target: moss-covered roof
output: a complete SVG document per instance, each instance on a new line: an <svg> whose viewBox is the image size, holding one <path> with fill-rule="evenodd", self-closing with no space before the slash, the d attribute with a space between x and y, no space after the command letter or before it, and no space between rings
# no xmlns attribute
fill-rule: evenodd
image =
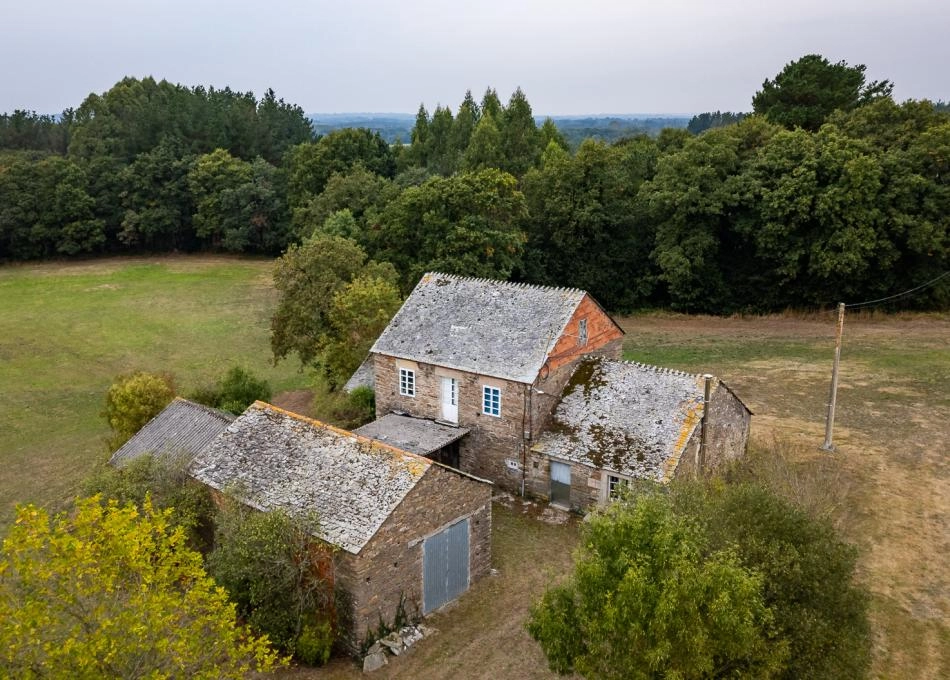
<svg viewBox="0 0 950 680"><path fill-rule="evenodd" d="M555 410L550 424L532 450L558 458L612 471L629 477L662 480L669 478L690 437L702 418L704 382L703 376L631 362L612 361L598 358L581 362L567 385Z"/></svg>

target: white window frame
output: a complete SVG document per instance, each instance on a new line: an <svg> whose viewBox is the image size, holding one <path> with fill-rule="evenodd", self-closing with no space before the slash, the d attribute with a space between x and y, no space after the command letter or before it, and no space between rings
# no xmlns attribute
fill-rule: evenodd
<svg viewBox="0 0 950 680"><path fill-rule="evenodd" d="M578 332L577 341L579 345L586 345L589 339L588 334L588 323L586 318L578 320Z"/></svg>
<svg viewBox="0 0 950 680"><path fill-rule="evenodd" d="M620 494L620 489L629 488L630 480L621 476L607 473L606 495L606 499L608 502L616 500Z"/></svg>
<svg viewBox="0 0 950 680"><path fill-rule="evenodd" d="M415 370L401 367L399 370L399 394L402 396L414 397L416 392Z"/></svg>
<svg viewBox="0 0 950 680"><path fill-rule="evenodd" d="M483 385L482 406L482 413L494 417L501 417L501 388L489 385Z"/></svg>

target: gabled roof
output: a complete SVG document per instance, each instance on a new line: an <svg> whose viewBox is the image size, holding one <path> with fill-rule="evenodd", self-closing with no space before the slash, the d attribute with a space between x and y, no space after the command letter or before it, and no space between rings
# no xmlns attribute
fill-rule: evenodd
<svg viewBox="0 0 950 680"><path fill-rule="evenodd" d="M111 465L121 465L147 453L158 455L181 455L192 458L202 450L235 419L234 415L180 398L175 398L171 403L114 453L110 459Z"/></svg>
<svg viewBox="0 0 950 680"><path fill-rule="evenodd" d="M372 347L371 352L529 384L534 381L551 350L586 293L578 289L546 287L456 276L438 273L429 273L424 275L402 307Z"/></svg>
<svg viewBox="0 0 950 680"><path fill-rule="evenodd" d="M359 387L367 387L371 389L375 388L374 356L369 353L353 374L344 385L343 390L348 393Z"/></svg>
<svg viewBox="0 0 950 680"><path fill-rule="evenodd" d="M469 432L469 429L438 423L432 420L396 414L388 414L355 430L354 433L423 456L430 454L460 439Z"/></svg>
<svg viewBox="0 0 950 680"><path fill-rule="evenodd" d="M558 458L612 471L626 476L662 481L670 478L690 437L703 416L704 376L630 362L590 359L580 363L568 384L554 413L550 426L540 437L533 450Z"/></svg>
<svg viewBox="0 0 950 680"><path fill-rule="evenodd" d="M315 512L320 523L316 536L351 553L358 553L433 464L429 460L257 401L240 416L206 449L196 457L191 468L192 477L222 492L234 488L244 503L263 511L279 508L299 517Z"/></svg>

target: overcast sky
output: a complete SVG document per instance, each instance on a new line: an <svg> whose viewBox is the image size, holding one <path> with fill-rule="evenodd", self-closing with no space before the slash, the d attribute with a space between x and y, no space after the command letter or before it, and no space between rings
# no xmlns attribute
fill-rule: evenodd
<svg viewBox="0 0 950 680"><path fill-rule="evenodd" d="M753 93L788 62L808 53L868 66L869 79L892 79L896 98L950 98L950 3L946 0L747 0L569 0L402 0L395 2L300 0L2 0L0 23L0 112L20 108L52 113L78 104L91 92L103 92L124 76L154 76L189 85L204 84L262 93L268 87L308 112L414 112L421 101L431 109L439 102L455 109L468 87L479 97L489 84L505 99L520 84L537 114L702 112L708 110L748 110Z"/></svg>

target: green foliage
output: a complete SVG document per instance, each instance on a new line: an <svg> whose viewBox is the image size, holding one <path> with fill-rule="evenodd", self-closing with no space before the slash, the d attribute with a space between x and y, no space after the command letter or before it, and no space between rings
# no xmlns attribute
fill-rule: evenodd
<svg viewBox="0 0 950 680"><path fill-rule="evenodd" d="M317 623L306 623L296 641L295 656L303 663L310 666L323 666L329 661L335 639L332 625L327 621L321 621Z"/></svg>
<svg viewBox="0 0 950 680"><path fill-rule="evenodd" d="M322 193L294 211L293 218L295 232L305 239L318 230L355 240L366 248L368 241L367 233L371 228L379 211L398 194L398 190L392 181L367 170L361 165L357 165L346 174L334 173L329 179ZM355 229L323 228L330 217L344 210L349 211L355 223Z"/></svg>
<svg viewBox="0 0 950 680"><path fill-rule="evenodd" d="M501 167L504 162L504 154L501 134L493 116L485 112L480 118L472 134L468 145L465 149L460 164L461 169L467 171L474 171Z"/></svg>
<svg viewBox="0 0 950 680"><path fill-rule="evenodd" d="M353 389L349 395L349 403L354 410L359 414L359 418L365 422L369 422L375 418L376 403L374 390L366 386L360 386Z"/></svg>
<svg viewBox="0 0 950 680"><path fill-rule="evenodd" d="M531 635L540 642L552 669L560 673L576 672L588 678L641 678L776 677L787 657L787 648L769 641L773 613L763 600L763 578L742 565L732 550L709 550L704 534L691 522L676 514L668 497L658 493L646 493L627 503L616 503L586 524L573 577L567 584L550 589L532 609L527 627Z"/></svg>
<svg viewBox="0 0 950 680"><path fill-rule="evenodd" d="M306 626L319 626L319 622L332 620L332 593L318 568L318 561L323 549L317 546L312 535L317 525L317 519L297 520L278 510L260 512L246 507L232 499L219 510L214 550L208 556L208 569L218 583L226 589L237 606L238 612L257 633L265 635L282 649L292 652ZM313 628L304 644L309 655L320 643L318 628Z"/></svg>
<svg viewBox="0 0 950 680"><path fill-rule="evenodd" d="M234 366L213 386L206 386L198 388L188 397L194 401L215 408L225 410L237 415L241 413L257 400L268 401L272 398L272 391L267 381L259 378L243 367Z"/></svg>
<svg viewBox="0 0 950 680"><path fill-rule="evenodd" d="M687 125L687 130L692 134L696 135L708 129L731 125L739 122L749 114L744 113L722 112L718 110L717 111L698 114L692 117Z"/></svg>
<svg viewBox="0 0 950 680"><path fill-rule="evenodd" d="M834 110L849 110L880 97L890 97L893 87L889 81L875 81L866 84L865 65L850 66L843 60L833 64L818 54L809 54L787 64L775 78L763 82L762 90L756 93L752 100L753 112L766 116L772 122L790 128L800 127L810 131L816 131Z"/></svg>
<svg viewBox="0 0 950 680"><path fill-rule="evenodd" d="M368 354L369 349L388 324L402 303L402 297L393 279L370 275L360 275L344 285L333 295L328 315L329 329L320 339L321 367L331 388L336 389L345 383Z"/></svg>
<svg viewBox="0 0 950 680"><path fill-rule="evenodd" d="M401 274L404 289L413 286L424 271L436 271L481 277L506 279L520 263L525 239L523 228L527 215L524 196L517 188L517 181L512 175L493 169L478 172L457 174L447 178L433 177L420 186L407 188L389 205L380 217L381 223L377 238L377 256L394 264Z"/></svg>
<svg viewBox="0 0 950 680"><path fill-rule="evenodd" d="M110 387L106 395L103 415L107 420L113 433L109 441L110 450L115 451L169 404L176 394L171 376L140 372L119 376Z"/></svg>
<svg viewBox="0 0 950 680"><path fill-rule="evenodd" d="M673 499L678 511L702 526L711 550L735 548L739 563L762 575L764 604L774 613L773 645L780 645L789 651L781 677L790 680L798 678L832 679L865 677L870 663L870 632L867 614L869 595L865 589L855 584L856 549L838 539L827 521L814 519L764 488L751 484L736 485L684 483L674 488Z"/></svg>
<svg viewBox="0 0 950 680"><path fill-rule="evenodd" d="M45 511L30 505L19 508L16 522L4 540L0 564L0 675L22 678L61 677L79 678L138 677L147 672L149 677L242 678L251 670L266 672L282 664L263 638L253 636L235 621L235 607L202 569L201 556L187 547L183 530L172 528L169 511L155 511L146 498L141 510L93 498L77 501L74 513L50 518Z"/></svg>
<svg viewBox="0 0 950 680"><path fill-rule="evenodd" d="M131 504L142 510L149 500L156 509L169 510L169 522L184 529L191 545L197 549L208 548L208 535L213 523L214 505L208 488L192 479L188 472L190 458L166 452L160 456L145 454L118 467L105 464L97 468L84 483L84 491L87 495L100 497L105 502L114 501L122 507Z"/></svg>
<svg viewBox="0 0 950 680"><path fill-rule="evenodd" d="M368 261L365 251L356 243L348 239L318 233L298 246L292 245L275 265L274 283L279 295L277 310L271 320L271 346L276 361L296 352L303 364L324 365L327 342L345 344L344 333L358 333L357 320L339 320L334 328L334 304L344 308L351 304L344 295L341 301L336 295L359 279L376 284L375 292L385 294L376 301L386 305L384 282L395 283L397 277L392 265ZM372 297L363 296L359 302L369 304L362 309L373 314L366 327L375 327L379 307L373 308ZM364 356L360 356L352 367L354 371ZM372 342L374 337L360 339L361 343Z"/></svg>

